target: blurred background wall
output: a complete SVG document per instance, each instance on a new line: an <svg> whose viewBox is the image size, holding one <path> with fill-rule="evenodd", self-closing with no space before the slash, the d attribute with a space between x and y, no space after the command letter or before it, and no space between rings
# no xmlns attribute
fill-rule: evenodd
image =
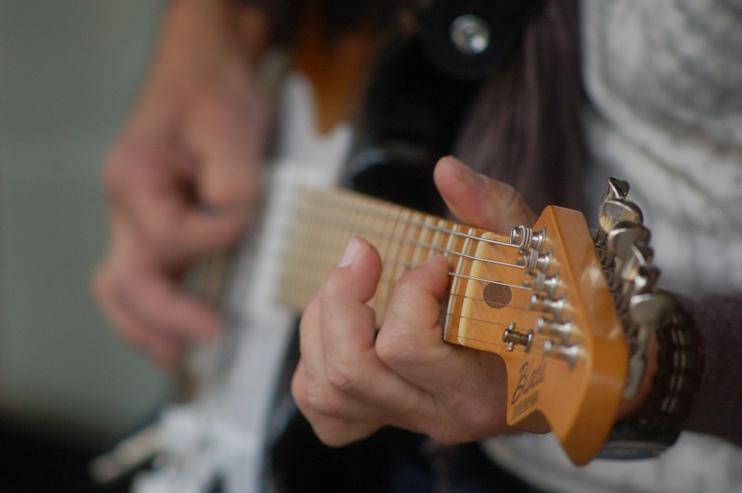
<svg viewBox="0 0 742 493"><path fill-rule="evenodd" d="M98 169L104 155L135 98L149 61L163 2L155 0L58 0L50 1L0 0L0 420L88 444L102 444L129 429L151 414L167 395L168 379L120 341L103 320L89 294L89 277L104 249L106 238L104 198L98 183Z"/></svg>

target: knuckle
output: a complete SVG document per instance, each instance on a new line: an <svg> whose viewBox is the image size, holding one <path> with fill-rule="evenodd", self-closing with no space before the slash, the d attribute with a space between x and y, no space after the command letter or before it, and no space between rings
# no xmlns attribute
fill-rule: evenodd
<svg viewBox="0 0 742 493"><path fill-rule="evenodd" d="M308 383L306 389L305 402L308 408L321 415L328 416L340 416L342 413L342 408L339 396L332 392L327 386Z"/></svg>
<svg viewBox="0 0 742 493"><path fill-rule="evenodd" d="M395 283L390 300L390 304L394 304L398 306L417 306L421 300L425 292L421 287L424 278L420 269L414 269L407 272Z"/></svg>
<svg viewBox="0 0 742 493"><path fill-rule="evenodd" d="M409 361L415 353L416 345L412 339L400 325L400 324L392 320L387 322L377 336L375 347L377 355L381 361L391 367L399 366L401 364Z"/></svg>
<svg viewBox="0 0 742 493"><path fill-rule="evenodd" d="M352 362L345 360L334 360L327 365L326 374L328 382L333 388L342 393L348 393L352 392L358 388L359 373L357 365Z"/></svg>

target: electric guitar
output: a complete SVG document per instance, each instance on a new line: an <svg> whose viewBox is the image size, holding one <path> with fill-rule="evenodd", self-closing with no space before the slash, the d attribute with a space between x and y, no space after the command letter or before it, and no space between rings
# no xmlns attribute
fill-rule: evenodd
<svg viewBox="0 0 742 493"><path fill-rule="evenodd" d="M216 346L199 350L192 365L200 389L189 403L167 408L146 445L156 447L159 467L138 477L134 490L140 493L208 491L216 481L228 491L259 491L264 489L265 453L271 432L273 398L296 317L338 260L351 235L361 235L377 247L384 267L377 293L371 301L381 325L392 284L407 270L435 254L447 256L450 266L450 293L440 312L446 342L495 353L504 360L507 373L507 420L510 425L530 430L547 424L575 464L585 464L597 455L616 420L620 403L634 394L643 371L643 345L662 309L653 308L662 296L651 293L656 277L640 212L626 197L627 185L611 180L601 210L600 229L592 234L581 212L548 206L532 227L520 226L506 237L333 187L353 141L349 124L323 125L323 108L316 106L317 84L296 73L285 81L279 119L281 127L264 216L242 245L223 307L228 330ZM649 294L648 313L640 322L631 317L632 299Z"/></svg>

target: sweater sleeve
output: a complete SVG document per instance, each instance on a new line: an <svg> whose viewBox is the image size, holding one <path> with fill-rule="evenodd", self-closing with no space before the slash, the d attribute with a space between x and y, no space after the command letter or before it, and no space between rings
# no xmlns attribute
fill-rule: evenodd
<svg viewBox="0 0 742 493"><path fill-rule="evenodd" d="M686 308L691 316L702 338L704 346L704 367L699 388L693 402L685 429L716 436L725 439L738 446L742 446L742 353L742 293L733 295L712 295L687 303Z"/></svg>

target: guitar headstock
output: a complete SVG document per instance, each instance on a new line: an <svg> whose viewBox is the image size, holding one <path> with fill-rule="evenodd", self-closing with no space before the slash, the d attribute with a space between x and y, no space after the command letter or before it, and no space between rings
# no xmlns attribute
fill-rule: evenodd
<svg viewBox="0 0 742 493"><path fill-rule="evenodd" d="M448 311L458 315L447 320L444 338L450 342L496 353L504 360L507 371L507 420L509 424L526 430L540 428L546 422L575 464L586 464L598 454L615 421L625 386L628 363L628 351L622 327L591 236L583 215L576 211L552 206L546 208L532 228L517 227L508 239L480 231L481 240L474 242L456 269Z"/></svg>

